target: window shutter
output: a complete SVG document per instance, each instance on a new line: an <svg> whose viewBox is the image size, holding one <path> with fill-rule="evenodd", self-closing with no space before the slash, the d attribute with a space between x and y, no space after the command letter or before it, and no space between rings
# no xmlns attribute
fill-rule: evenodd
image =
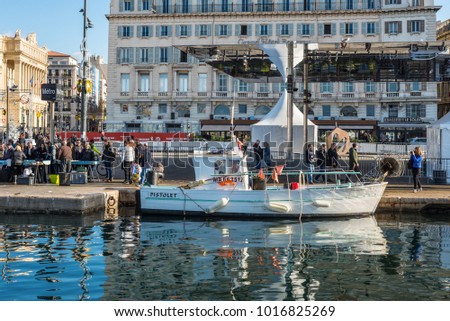
<svg viewBox="0 0 450 321"><path fill-rule="evenodd" d="M118 30L117 28L118 33L118 37L121 38L123 33L122 34L123 27L122 26L118 26Z"/></svg>
<svg viewBox="0 0 450 321"><path fill-rule="evenodd" d="M134 36L134 26L130 26L130 38Z"/></svg>
<svg viewBox="0 0 450 321"><path fill-rule="evenodd" d="M368 9L368 0L363 0L362 3L362 8L364 9Z"/></svg>
<svg viewBox="0 0 450 321"><path fill-rule="evenodd" d="M119 0L119 11L122 12L123 12L124 8L124 1L123 0Z"/></svg>
<svg viewBox="0 0 450 321"><path fill-rule="evenodd" d="M366 22L362 22L362 34L367 35L368 33L367 28L367 24Z"/></svg>
<svg viewBox="0 0 450 321"><path fill-rule="evenodd" d="M420 32L424 32L425 30L425 22L426 21L422 20L420 22Z"/></svg>
<svg viewBox="0 0 450 321"><path fill-rule="evenodd" d="M272 24L269 24L268 27L268 36L272 36Z"/></svg>
<svg viewBox="0 0 450 321"><path fill-rule="evenodd" d="M143 49L144 48L136 48L136 61L137 63L141 63L142 62L141 59L141 55L142 57L141 53Z"/></svg>
<svg viewBox="0 0 450 321"><path fill-rule="evenodd" d="M156 36L159 37L161 36L161 27L162 26L158 25L156 27Z"/></svg>
<svg viewBox="0 0 450 321"><path fill-rule="evenodd" d="M128 62L133 63L135 62L134 57L134 48L128 48L130 55L129 54L130 58L130 61Z"/></svg>
<svg viewBox="0 0 450 321"><path fill-rule="evenodd" d="M200 25L195 25L195 36L197 36L197 38L200 34Z"/></svg>
<svg viewBox="0 0 450 321"><path fill-rule="evenodd" d="M247 34L248 36L252 36L252 26L253 25L249 24L247 26Z"/></svg>
<svg viewBox="0 0 450 321"><path fill-rule="evenodd" d="M119 64L121 63L121 52L122 48L117 48L116 51L116 63Z"/></svg>
<svg viewBox="0 0 450 321"><path fill-rule="evenodd" d="M175 63L179 63L180 61L180 50L176 48L174 48L173 55L173 59L174 57L173 62ZM170 61L169 62L170 64Z"/></svg>
<svg viewBox="0 0 450 321"><path fill-rule="evenodd" d="M154 51L155 59L155 63L160 63L160 47L155 47L155 53Z"/></svg>
<svg viewBox="0 0 450 321"><path fill-rule="evenodd" d="M235 36L240 36L241 34L241 26L240 24L236 24L235 27Z"/></svg>
<svg viewBox="0 0 450 321"><path fill-rule="evenodd" d="M324 25L323 23L319 23L318 28L318 35L323 36L324 34Z"/></svg>
<svg viewBox="0 0 450 321"><path fill-rule="evenodd" d="M215 36L219 36L220 34L220 25L215 25Z"/></svg>
<svg viewBox="0 0 450 321"><path fill-rule="evenodd" d="M283 25L279 24L276 24L276 35L279 36L281 35L281 26Z"/></svg>
<svg viewBox="0 0 450 321"><path fill-rule="evenodd" d="M138 0L138 11L142 11L142 0Z"/></svg>
<svg viewBox="0 0 450 321"><path fill-rule="evenodd" d="M169 37L172 36L172 26L168 26L168 35Z"/></svg>
<svg viewBox="0 0 450 321"><path fill-rule="evenodd" d="M167 50L167 61L169 64L173 63L172 58L173 56L172 51L172 47L168 47Z"/></svg>
<svg viewBox="0 0 450 321"><path fill-rule="evenodd" d="M137 37L142 37L143 35L142 36L142 31L143 27L141 26L137 26Z"/></svg>
<svg viewBox="0 0 450 321"><path fill-rule="evenodd" d="M314 24L310 24L309 27L309 33L312 37L315 33L314 30L315 25L314 27Z"/></svg>
<svg viewBox="0 0 450 321"><path fill-rule="evenodd" d="M358 22L354 22L353 25L353 35L357 35L358 33Z"/></svg>
<svg viewBox="0 0 450 321"><path fill-rule="evenodd" d="M424 4L424 0L420 0L420 6L422 6L423 8Z"/></svg>
<svg viewBox="0 0 450 321"><path fill-rule="evenodd" d="M256 24L255 27L256 27L255 34L256 36L260 36L261 25L260 24Z"/></svg>
<svg viewBox="0 0 450 321"><path fill-rule="evenodd" d="M154 63L154 49L156 48L151 47L149 48L148 49L148 55L149 63Z"/></svg>
<svg viewBox="0 0 450 321"><path fill-rule="evenodd" d="M288 29L289 33L289 36L292 36L293 34L294 25L295 24L292 23L288 24L289 31Z"/></svg>
<svg viewBox="0 0 450 321"><path fill-rule="evenodd" d="M212 34L212 29L211 25L207 25L207 36L211 36Z"/></svg>
<svg viewBox="0 0 450 321"><path fill-rule="evenodd" d="M411 90L411 83L407 83L406 82L405 87L406 92L410 92Z"/></svg>
<svg viewBox="0 0 450 321"><path fill-rule="evenodd" d="M410 33L411 33L412 29L411 24L412 26L412 21L408 20L407 23L407 32Z"/></svg>
<svg viewBox="0 0 450 321"><path fill-rule="evenodd" d="M385 4L388 5L389 4L389 0L385 0Z"/></svg>
<svg viewBox="0 0 450 321"><path fill-rule="evenodd" d="M130 11L134 11L134 0L131 0L131 2Z"/></svg>
<svg viewBox="0 0 450 321"><path fill-rule="evenodd" d="M302 35L302 28L303 30L302 24L297 24L297 35L300 36Z"/></svg>
<svg viewBox="0 0 450 321"><path fill-rule="evenodd" d="M231 36L233 35L232 30L233 30L233 26L232 24L228 24L227 27L227 36Z"/></svg>
<svg viewBox="0 0 450 321"><path fill-rule="evenodd" d="M389 22L385 22L385 34L388 34L389 32Z"/></svg>
<svg viewBox="0 0 450 321"><path fill-rule="evenodd" d="M341 35L345 35L345 25L347 24L343 23L340 23L340 33Z"/></svg>
<svg viewBox="0 0 450 321"><path fill-rule="evenodd" d="M398 26L398 32L399 34L402 33L402 22L400 21L397 22Z"/></svg>
<svg viewBox="0 0 450 321"><path fill-rule="evenodd" d="M187 36L189 36L189 38L192 34L192 25L187 25Z"/></svg>
<svg viewBox="0 0 450 321"><path fill-rule="evenodd" d="M334 23L332 24L331 25L331 31L333 36L336 35L336 24Z"/></svg>
<svg viewBox="0 0 450 321"><path fill-rule="evenodd" d="M181 25L176 25L176 35L178 38L181 34Z"/></svg>
<svg viewBox="0 0 450 321"><path fill-rule="evenodd" d="M426 91L427 89L427 83L426 82L422 82L421 85L421 89L422 91Z"/></svg>

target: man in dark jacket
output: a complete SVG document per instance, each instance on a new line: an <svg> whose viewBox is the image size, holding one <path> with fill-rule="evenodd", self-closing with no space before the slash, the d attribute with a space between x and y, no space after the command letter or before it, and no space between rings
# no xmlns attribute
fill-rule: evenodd
<svg viewBox="0 0 450 321"><path fill-rule="evenodd" d="M357 147L358 147L357 143L353 143L352 146L349 151L349 170L357 172L360 172L358 156Z"/></svg>
<svg viewBox="0 0 450 321"><path fill-rule="evenodd" d="M321 172L325 172L326 168L326 148L325 144L322 144L318 149L316 152L316 156L317 164L318 167ZM318 182L321 178L324 183L325 181L325 176L320 174L319 174L317 175L316 175L314 180Z"/></svg>

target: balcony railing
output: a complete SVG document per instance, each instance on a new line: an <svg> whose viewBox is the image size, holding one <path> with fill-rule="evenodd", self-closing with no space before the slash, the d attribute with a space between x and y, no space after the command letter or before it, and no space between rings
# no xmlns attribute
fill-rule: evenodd
<svg viewBox="0 0 450 321"><path fill-rule="evenodd" d="M203 13L252 12L292 12L315 11L346 10L376 10L381 8L381 0L359 2L359 1L350 2L344 1L337 3L338 1L316 0L314 1L301 3L285 1L262 3L237 3L233 3L236 1L224 1L221 3L215 4L207 3L207 2L194 5L185 5L181 4L167 5L157 5L153 7L157 14L176 14Z"/></svg>

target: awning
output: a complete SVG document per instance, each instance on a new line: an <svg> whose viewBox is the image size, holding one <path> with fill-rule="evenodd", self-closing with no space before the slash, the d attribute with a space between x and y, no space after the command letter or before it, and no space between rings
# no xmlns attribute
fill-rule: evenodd
<svg viewBox="0 0 450 321"><path fill-rule="evenodd" d="M234 129L234 131L246 131L250 132L250 125L236 125Z"/></svg>
<svg viewBox="0 0 450 321"><path fill-rule="evenodd" d="M414 128L421 127L419 128L425 127L430 124L424 123L380 123L379 126L381 128Z"/></svg>
<svg viewBox="0 0 450 321"><path fill-rule="evenodd" d="M201 131L230 131L230 125L203 125L201 129Z"/></svg>

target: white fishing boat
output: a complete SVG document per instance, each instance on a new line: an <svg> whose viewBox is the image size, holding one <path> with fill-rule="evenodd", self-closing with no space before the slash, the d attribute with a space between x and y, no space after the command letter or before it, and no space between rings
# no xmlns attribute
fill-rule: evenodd
<svg viewBox="0 0 450 321"><path fill-rule="evenodd" d="M196 180L181 186L153 185L140 185L140 207L142 214L149 214L159 216L167 215L188 216L205 216L226 217L291 218L296 217L317 218L365 216L374 214L386 187L386 182L358 182L341 184L340 180L358 173L352 172L321 172L311 173L300 171L286 171L279 175L285 177L284 184L277 184L269 177L273 173L266 170L265 178L261 180L261 173L252 173L247 170L247 160L240 151L235 150L219 155L215 154L195 153L193 158ZM334 179L336 183L310 184L304 184L306 175L319 174Z"/></svg>

